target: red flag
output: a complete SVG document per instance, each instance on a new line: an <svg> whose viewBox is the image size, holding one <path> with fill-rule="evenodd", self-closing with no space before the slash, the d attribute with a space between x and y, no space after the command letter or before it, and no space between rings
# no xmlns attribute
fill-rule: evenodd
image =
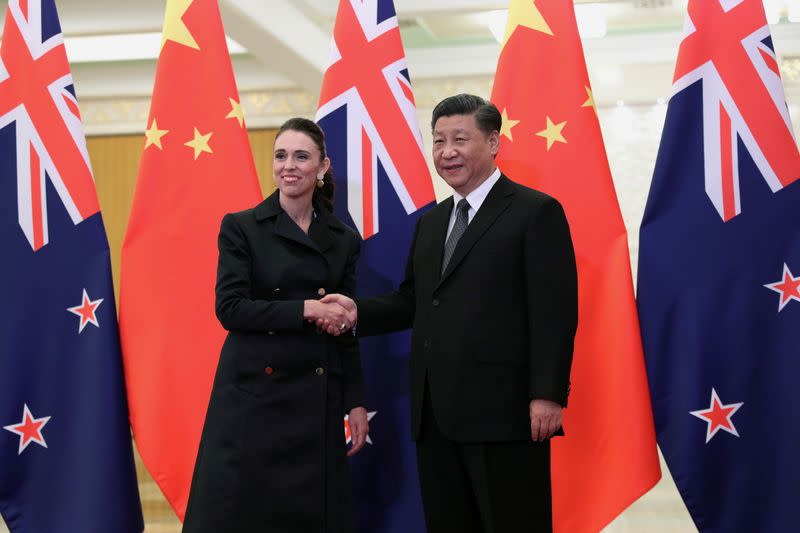
<svg viewBox="0 0 800 533"><path fill-rule="evenodd" d="M224 333L214 314L214 292L217 256L216 242L221 218L225 213L251 207L262 199L247 135L217 2L213 0L168 0L155 84L134 201L122 251L120 299L120 325L131 420L135 441L146 466L180 518L184 515L196 454Z"/></svg>
<svg viewBox="0 0 800 533"><path fill-rule="evenodd" d="M552 457L554 527L556 532L598 532L660 479L660 470L629 261L627 237L610 173L576 23L572 0L511 0L505 42L500 55L491 99L504 116L498 167L511 178L555 196L565 207L576 249L579 283L579 321L572 372L572 390L564 419L566 438L554 439Z"/></svg>

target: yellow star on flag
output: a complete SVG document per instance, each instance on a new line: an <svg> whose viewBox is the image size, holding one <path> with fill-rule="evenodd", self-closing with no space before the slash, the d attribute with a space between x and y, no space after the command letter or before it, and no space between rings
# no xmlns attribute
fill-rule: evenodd
<svg viewBox="0 0 800 533"><path fill-rule="evenodd" d="M543 137L547 140L547 150L549 151L552 146L556 141L564 143L568 143L567 142L561 133L567 122L565 121L555 125L548 115L546 118L547 127L546 129L536 133L536 135Z"/></svg>
<svg viewBox="0 0 800 533"><path fill-rule="evenodd" d="M535 0L510 0L509 9L504 38L501 48L504 47L510 37L518 26L524 26L544 33L548 35L554 35L552 31L535 4Z"/></svg>
<svg viewBox="0 0 800 533"><path fill-rule="evenodd" d="M199 132L197 128L194 128L194 138L184 144L194 149L194 158L196 161L201 152L213 153L213 152L208 143L210 138L213 134L213 132L204 135Z"/></svg>
<svg viewBox="0 0 800 533"><path fill-rule="evenodd" d="M146 142L145 149L154 144L157 148L164 150L161 143L161 138L168 133L169 130L162 130L158 129L157 122L154 116L151 126L145 131L146 138Z"/></svg>
<svg viewBox="0 0 800 533"><path fill-rule="evenodd" d="M161 51L168 40L199 50L200 48L184 22L182 18L194 0L167 0L166 10L162 34Z"/></svg>
<svg viewBox="0 0 800 533"><path fill-rule="evenodd" d="M587 86L585 86L585 89L588 97L586 101L583 103L581 107L591 107L596 109L595 106L595 102L593 98L593 94L591 89Z"/></svg>
<svg viewBox="0 0 800 533"><path fill-rule="evenodd" d="M508 139L513 141L512 128L518 124L521 120L514 120L509 118L507 113L507 109L505 107L502 112L501 117L502 118L500 136L506 136Z"/></svg>
<svg viewBox="0 0 800 533"><path fill-rule="evenodd" d="M229 98L230 103L232 107L232 109L225 118L236 118L240 126L243 126L244 120L243 110L242 109L240 103L231 98Z"/></svg>

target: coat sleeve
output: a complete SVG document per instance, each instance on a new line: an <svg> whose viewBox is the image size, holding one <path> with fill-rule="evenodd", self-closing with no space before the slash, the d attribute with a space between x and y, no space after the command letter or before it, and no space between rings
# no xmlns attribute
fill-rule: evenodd
<svg viewBox="0 0 800 533"><path fill-rule="evenodd" d="M358 316L357 329L359 335L365 336L378 335L410 328L413 324L415 313L415 280L413 260L422 217L417 222L414 235L406 263L404 279L397 290L381 296L356 300Z"/></svg>
<svg viewBox="0 0 800 533"><path fill-rule="evenodd" d="M253 263L252 249L239 223L234 215L228 214L222 220L218 241L219 253L217 275L215 312L224 329L231 331L264 332L269 330L300 331L303 326L303 300L277 301L252 299L251 276L251 268L258 268Z"/></svg>
<svg viewBox="0 0 800 533"><path fill-rule="evenodd" d="M567 219L561 205L551 197L530 217L526 231L524 252L526 279L525 287L528 307L530 364L529 391L530 399L547 399L566 407L569 390L569 380L578 316L577 276L575 257Z"/></svg>
<svg viewBox="0 0 800 533"><path fill-rule="evenodd" d="M344 385L344 396L343 400L345 411L348 412L355 407L366 406L363 389L363 378L358 340L354 335L346 334L336 338L342 362ZM338 289L340 293L350 297L354 297L356 286L356 269L361 243L360 237L354 234L343 278Z"/></svg>

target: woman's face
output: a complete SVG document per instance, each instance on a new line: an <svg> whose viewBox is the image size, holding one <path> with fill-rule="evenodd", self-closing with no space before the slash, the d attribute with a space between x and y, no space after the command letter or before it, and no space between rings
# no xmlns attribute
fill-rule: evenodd
<svg viewBox="0 0 800 533"><path fill-rule="evenodd" d="M275 141L274 149L273 172L275 184L280 191L281 195L292 198L302 198L307 197L310 203L317 180L317 176L325 173L330 165L329 158L321 159L321 154L319 149L311 138L305 133L293 130L287 130L280 134Z"/></svg>

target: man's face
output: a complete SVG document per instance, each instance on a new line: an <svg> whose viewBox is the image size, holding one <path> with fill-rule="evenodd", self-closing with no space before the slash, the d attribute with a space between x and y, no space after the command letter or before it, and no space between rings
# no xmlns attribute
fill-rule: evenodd
<svg viewBox="0 0 800 533"><path fill-rule="evenodd" d="M478 128L474 114L441 117L435 122L433 134L433 160L438 174L454 189L464 197L484 181L494 170L494 157L499 146L499 133L495 131L488 135Z"/></svg>

